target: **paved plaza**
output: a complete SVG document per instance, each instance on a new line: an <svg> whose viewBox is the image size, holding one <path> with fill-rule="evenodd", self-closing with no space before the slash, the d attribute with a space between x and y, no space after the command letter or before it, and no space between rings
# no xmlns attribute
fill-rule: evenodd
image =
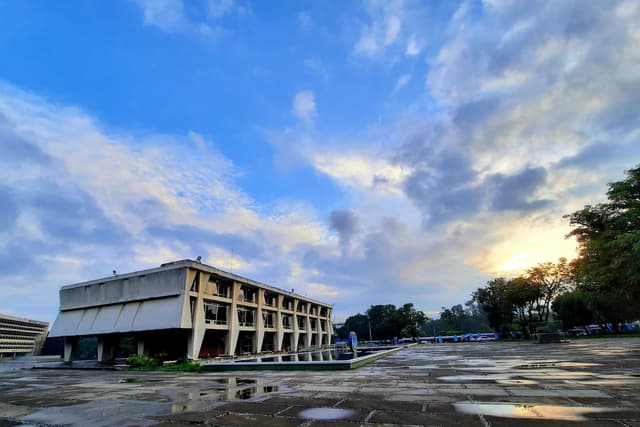
<svg viewBox="0 0 640 427"><path fill-rule="evenodd" d="M376 426L501 426L516 425L549 426L640 426L640 339L591 339L558 344L544 344L495 342L446 344L423 344L407 348L359 369L348 371L257 371L227 373L132 372L92 370L29 370L0 372L0 426L27 425L132 426L349 426L371 425Z"/></svg>

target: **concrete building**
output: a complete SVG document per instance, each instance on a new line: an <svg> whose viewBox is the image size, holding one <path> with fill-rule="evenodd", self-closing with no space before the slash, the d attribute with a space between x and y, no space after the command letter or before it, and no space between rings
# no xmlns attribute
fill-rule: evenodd
<svg viewBox="0 0 640 427"><path fill-rule="evenodd" d="M113 359L124 336L135 343L135 352L151 355L165 353L171 357L185 357L194 359L276 351L291 351L324 347L331 343L333 328L331 323L332 305L286 291L191 260L182 260L164 264L157 268L113 276L62 287L60 291L60 311L49 336L65 338L64 359L70 361L81 337L97 337L97 355L99 362Z"/></svg>
<svg viewBox="0 0 640 427"><path fill-rule="evenodd" d="M4 315L0 314L0 358L21 355L29 355L38 354L40 349L46 338L48 330L48 323L29 319Z"/></svg>

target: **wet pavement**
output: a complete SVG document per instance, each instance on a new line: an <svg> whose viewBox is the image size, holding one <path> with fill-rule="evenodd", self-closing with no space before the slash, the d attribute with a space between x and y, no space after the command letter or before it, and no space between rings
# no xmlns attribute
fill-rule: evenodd
<svg viewBox="0 0 640 427"><path fill-rule="evenodd" d="M358 426L362 425L385 426L425 425L430 426L640 426L640 338L585 340L556 344L486 342L480 343L423 344L408 348L354 371L250 371L239 373L198 373L67 370L29 370L0 372L0 427L17 425L140 426Z"/></svg>

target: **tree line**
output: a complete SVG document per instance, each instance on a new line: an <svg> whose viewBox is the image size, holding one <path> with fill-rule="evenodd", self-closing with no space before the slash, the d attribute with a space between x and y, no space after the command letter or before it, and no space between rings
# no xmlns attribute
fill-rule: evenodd
<svg viewBox="0 0 640 427"><path fill-rule="evenodd" d="M544 262L528 269L522 274L514 278L495 277L473 292L469 301L442 309L439 319L429 319L410 302L398 308L391 304L371 306L366 313L349 317L342 328L337 329L338 336L346 337L352 329L362 338L382 339L491 331L506 334L516 331L528 336L533 324L559 319L565 329L591 324L610 325L615 333L622 322L640 318L640 165L626 172L626 179L608 184L607 201L596 205L589 205L565 217L573 228L566 237L575 237L578 245L578 257L571 261L561 258L555 262Z"/></svg>

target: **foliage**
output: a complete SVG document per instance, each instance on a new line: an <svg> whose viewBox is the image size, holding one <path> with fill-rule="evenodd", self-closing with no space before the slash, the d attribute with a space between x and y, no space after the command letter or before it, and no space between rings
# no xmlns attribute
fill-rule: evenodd
<svg viewBox="0 0 640 427"><path fill-rule="evenodd" d="M157 359L150 357L146 355L132 355L127 358L127 364L132 368L153 368L158 367L159 363Z"/></svg>
<svg viewBox="0 0 640 427"><path fill-rule="evenodd" d="M537 307L540 321L549 321L551 303L556 297L570 288L573 282L573 276L571 267L568 263L566 258L560 258L557 263L547 262L541 263L534 267L527 270L525 277L532 285L537 287L540 294L541 302Z"/></svg>
<svg viewBox="0 0 640 427"><path fill-rule="evenodd" d="M360 340L367 339L369 338L369 321L368 317L364 314L358 313L357 315L351 316L346 320L344 325L336 330L337 335L342 338L347 338L350 331L354 331Z"/></svg>
<svg viewBox="0 0 640 427"><path fill-rule="evenodd" d="M474 332L487 332L489 329L487 315L481 307L473 300L466 301L464 308L460 303L449 308L443 307L439 318L427 321L423 328L423 333L428 336L437 335L453 335Z"/></svg>
<svg viewBox="0 0 640 427"><path fill-rule="evenodd" d="M507 296L507 289L508 281L504 278L495 278L487 282L485 288L480 288L471 295L473 299L482 309L486 313L489 325L496 332L504 334L510 330L510 326L513 320L514 307L513 303Z"/></svg>
<svg viewBox="0 0 640 427"><path fill-rule="evenodd" d="M161 370L173 371L194 372L202 372L202 365L197 362L186 360L173 364L162 366Z"/></svg>
<svg viewBox="0 0 640 427"><path fill-rule="evenodd" d="M200 372L202 368L201 364L197 362L186 360L181 360L176 363L168 365L163 365L159 359L155 357L150 357L146 355L132 355L127 358L127 363L131 369L152 370L185 371L188 372ZM162 353L158 356L162 357Z"/></svg>
<svg viewBox="0 0 640 427"><path fill-rule="evenodd" d="M361 340L369 338L369 333L373 339L391 339L394 337L415 337L419 335L422 327L426 320L425 315L421 312L416 310L412 303L408 303L398 308L394 305L390 304L382 305L374 305L369 308L365 314L359 313L348 318L343 326L336 331L339 337L346 338L350 331L355 331L357 335Z"/></svg>
<svg viewBox="0 0 640 427"><path fill-rule="evenodd" d="M588 325L594 322L594 314L590 307L588 296L577 289L576 291L568 292L558 296L552 303L552 310L556 313L559 320L561 320L565 329L571 329L578 326Z"/></svg>
<svg viewBox="0 0 640 427"><path fill-rule="evenodd" d="M621 181L610 183L606 194L608 201L594 206L588 205L582 209L566 216L574 228L568 235L576 238L579 248L579 256L574 263L574 272L580 288L593 293L612 295L626 307L635 307L633 315L640 315L640 269L637 264L640 259L640 164L626 173L626 178Z"/></svg>

